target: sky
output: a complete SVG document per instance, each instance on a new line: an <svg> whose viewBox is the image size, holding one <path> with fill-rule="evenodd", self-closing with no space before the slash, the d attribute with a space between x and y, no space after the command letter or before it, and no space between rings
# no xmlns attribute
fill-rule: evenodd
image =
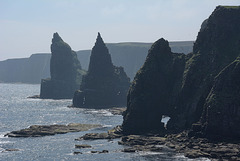
<svg viewBox="0 0 240 161"><path fill-rule="evenodd" d="M58 32L62 39L71 46L72 50L76 51L81 50L91 49L95 42L98 32L100 32L105 43L132 42L154 42L162 37L169 41L182 41L195 40L202 22L209 17L217 5L240 5L240 0L0 0L0 61L12 58L19 58L28 57L32 54L37 53L50 53L50 46L53 33Z"/></svg>

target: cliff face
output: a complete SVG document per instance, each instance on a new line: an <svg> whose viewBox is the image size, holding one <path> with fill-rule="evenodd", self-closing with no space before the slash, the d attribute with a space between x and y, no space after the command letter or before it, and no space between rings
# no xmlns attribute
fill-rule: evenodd
<svg viewBox="0 0 240 161"><path fill-rule="evenodd" d="M193 48L193 56L187 61L183 77L182 89L180 94L179 99L176 105L176 112L178 116L169 121L169 127L181 129L191 127L192 123L198 121L201 115L203 108L204 102L210 91L213 84L214 77L225 67L230 63L236 59L239 54L240 36L240 22L238 21L240 17L240 8L230 8L219 6L215 10L209 18L205 20L199 33L196 41ZM182 118L186 118L185 121L180 124L179 123Z"/></svg>
<svg viewBox="0 0 240 161"><path fill-rule="evenodd" d="M62 40L58 33L54 33L51 46L51 50L52 54L50 62L50 69L51 79L43 79L41 82L41 88L40 97L43 98L57 99L68 98L72 98L75 90L77 90L80 84L81 78L81 67L76 54L74 51L72 51L70 46Z"/></svg>
<svg viewBox="0 0 240 161"><path fill-rule="evenodd" d="M128 94L128 107L124 117L123 128L124 132L138 133L141 131L149 132L154 129L160 129L161 125L160 121L162 115L169 115L171 118L167 125L167 129L170 131L178 131L191 128L191 125L199 120L206 105L209 98L207 98L214 84L215 77L228 65L234 61L240 54L240 7L226 7L218 6L212 14L203 24L193 48L193 53L173 59L175 54L171 53L170 51L154 47L161 41L158 41L152 46L145 63L136 76ZM162 56L171 55L172 58L155 58L153 53L158 53ZM173 60L177 60L178 64L174 65ZM169 64L172 64L173 68L169 67ZM131 130L135 126L138 128ZM231 117L230 116L220 116L223 117ZM159 63L155 61L159 59Z"/></svg>
<svg viewBox="0 0 240 161"><path fill-rule="evenodd" d="M217 137L215 136L223 137L240 138L240 80L240 60L239 58L222 70L219 74L215 79L214 84L206 100L204 107L204 111L203 115L201 119L202 129L203 134L208 137Z"/></svg>
<svg viewBox="0 0 240 161"><path fill-rule="evenodd" d="M100 108L112 106L126 106L126 94L130 83L129 79L124 71L122 67L115 67L112 63L111 57L108 50L99 33L95 45L92 50L91 56L90 58L89 69L87 73L83 78L81 86L79 91L76 91L74 97L73 102L73 106L78 107Z"/></svg>

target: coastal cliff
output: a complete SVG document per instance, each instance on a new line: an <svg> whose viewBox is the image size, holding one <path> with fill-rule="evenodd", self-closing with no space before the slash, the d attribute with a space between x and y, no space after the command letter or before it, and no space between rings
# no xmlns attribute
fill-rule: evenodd
<svg viewBox="0 0 240 161"><path fill-rule="evenodd" d="M124 114L124 120L122 126L123 134L135 134L156 133L161 134L184 131L192 128L192 124L197 122L201 119L202 125L197 129L207 135L240 136L238 127L239 123L239 101L238 97L239 93L238 76L238 59L233 62L240 54L240 7L234 7L218 6L207 20L204 21L193 48L193 52L187 55L172 53L166 40L162 39L155 42L150 49L146 60L143 66L137 73L129 90L128 97L127 110ZM171 117L165 129L161 120L163 115Z"/></svg>
<svg viewBox="0 0 240 161"><path fill-rule="evenodd" d="M51 78L49 79L42 79L41 84L40 98L47 99L56 99L73 98L74 91L78 89L80 85L81 79L81 67L76 54L67 43L65 43L62 39L58 34L59 33L54 33L51 46L51 54L52 52L50 63L50 72Z"/></svg>
<svg viewBox="0 0 240 161"><path fill-rule="evenodd" d="M79 90L75 92L73 100L73 106L76 107L99 108L104 108L118 106L126 106L126 97L128 89L130 84L130 80L127 76L122 67L117 67L113 65L108 49L105 44L99 32L97 38L95 45L92 50L90 60L89 66L87 74L83 76L82 83Z"/></svg>
<svg viewBox="0 0 240 161"><path fill-rule="evenodd" d="M239 139L240 137L240 94L239 96L240 90L240 58L237 59L221 71L215 79L213 86L208 96L204 105L204 111L202 117L200 121L201 128L200 128L203 135L209 138L220 139L224 137L230 138L234 138Z"/></svg>

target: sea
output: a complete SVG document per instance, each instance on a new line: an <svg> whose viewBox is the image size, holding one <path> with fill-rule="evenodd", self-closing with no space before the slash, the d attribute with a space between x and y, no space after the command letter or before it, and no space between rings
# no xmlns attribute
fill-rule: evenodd
<svg viewBox="0 0 240 161"><path fill-rule="evenodd" d="M26 97L39 94L40 90L40 84L10 84L0 83L0 161L69 161L73 160L88 161L154 161L158 160L169 161L183 161L192 160L187 158L182 154L176 153L169 149L164 147L162 152L157 153L153 152L145 152L127 153L122 151L127 146L119 145L118 144L119 139L110 140L76 141L75 139L87 133L102 133L122 123L123 119L121 115L112 115L107 109L99 110L94 109L72 108L66 107L72 104L72 100L68 99L59 100L45 99L31 99ZM63 134L59 134L51 136L37 137L19 138L5 137L4 135L9 132L26 128L32 125L68 124L71 123L96 124L101 124L102 128L97 128L86 131ZM92 146L92 148L80 149L75 148L75 144L87 144ZM91 153L91 151L101 151L103 150L108 150L108 153ZM81 154L74 154L74 152L81 152ZM208 160L203 158L197 160Z"/></svg>

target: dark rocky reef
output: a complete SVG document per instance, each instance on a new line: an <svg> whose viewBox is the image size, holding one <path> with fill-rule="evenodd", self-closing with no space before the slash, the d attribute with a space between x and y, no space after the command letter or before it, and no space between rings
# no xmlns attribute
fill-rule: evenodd
<svg viewBox="0 0 240 161"><path fill-rule="evenodd" d="M73 98L74 92L79 88L81 80L81 67L76 54L67 43L65 43L62 39L58 34L59 33L54 33L51 46L51 52L52 54L50 62L50 70L51 78L49 79L42 79L41 84L40 98L47 99L58 99Z"/></svg>
<svg viewBox="0 0 240 161"><path fill-rule="evenodd" d="M83 124L75 123L71 123L67 125L33 125L28 128L19 130L20 131L13 131L9 133L8 133L4 136L13 137L36 137L52 135L59 134L64 134L69 132L73 132L86 131L93 128L101 127L101 125L91 124Z"/></svg>
<svg viewBox="0 0 240 161"><path fill-rule="evenodd" d="M128 89L130 84L130 80L127 76L122 67L115 67L112 63L111 56L108 50L99 33L98 34L97 39L94 47L93 47L90 59L90 62L87 74L83 78L82 83L79 90L75 92L73 100L73 106L76 107L99 108L103 108L119 106L126 106L126 97Z"/></svg>
<svg viewBox="0 0 240 161"><path fill-rule="evenodd" d="M124 114L124 120L122 126L124 134L139 134L154 133L163 134L167 133L178 132L192 128L196 131L206 135L216 135L234 137L239 137L239 104L239 88L238 63L239 59L233 62L240 54L240 7L230 7L218 6L207 20L203 24L193 48L193 52L187 55L171 53L167 40L161 39L154 43L149 52L144 65L138 72L135 77L128 94L127 110ZM167 128L164 128L163 123L161 123L162 115L166 115L172 117L167 124ZM192 125L200 120L202 115L201 123Z"/></svg>

